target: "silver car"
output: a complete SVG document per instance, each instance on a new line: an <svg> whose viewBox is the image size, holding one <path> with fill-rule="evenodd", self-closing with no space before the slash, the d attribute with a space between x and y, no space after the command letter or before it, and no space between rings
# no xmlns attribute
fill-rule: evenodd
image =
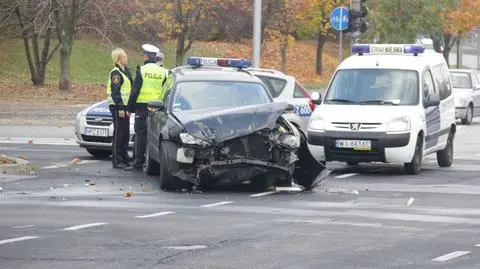
<svg viewBox="0 0 480 269"><path fill-rule="evenodd" d="M110 156L112 152L113 128L113 119L109 107L108 101L106 100L94 104L84 109L78 113L75 126L75 134L76 142L89 153L95 157L102 158ZM130 117L130 140L129 147L133 149L134 131L134 113Z"/></svg>
<svg viewBox="0 0 480 269"><path fill-rule="evenodd" d="M463 124L470 125L474 117L480 116L480 75L479 71L475 70L465 69L450 69L450 74L452 81L454 94L455 104L456 118L461 120Z"/></svg>

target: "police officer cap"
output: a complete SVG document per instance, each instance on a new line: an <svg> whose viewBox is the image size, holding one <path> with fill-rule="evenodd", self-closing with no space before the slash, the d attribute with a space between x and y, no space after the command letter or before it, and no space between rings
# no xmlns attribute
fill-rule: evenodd
<svg viewBox="0 0 480 269"><path fill-rule="evenodd" d="M149 44L144 44L143 43L142 48L144 52L144 53L149 54L157 54L159 52L159 48L153 45Z"/></svg>

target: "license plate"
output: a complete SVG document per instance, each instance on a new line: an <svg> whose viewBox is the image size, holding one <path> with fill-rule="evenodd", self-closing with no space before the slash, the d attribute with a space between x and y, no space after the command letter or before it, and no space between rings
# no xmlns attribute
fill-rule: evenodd
<svg viewBox="0 0 480 269"><path fill-rule="evenodd" d="M336 147L339 148L351 148L355 150L371 150L371 141L367 140L336 140Z"/></svg>
<svg viewBox="0 0 480 269"><path fill-rule="evenodd" d="M108 135L108 129L98 128L86 128L85 131L85 135L90 136L94 136L107 137Z"/></svg>

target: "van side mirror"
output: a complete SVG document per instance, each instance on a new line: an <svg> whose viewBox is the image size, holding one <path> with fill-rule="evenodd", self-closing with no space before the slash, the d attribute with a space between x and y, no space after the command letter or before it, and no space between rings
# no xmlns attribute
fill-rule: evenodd
<svg viewBox="0 0 480 269"><path fill-rule="evenodd" d="M474 89L475 91L480 90L480 84L478 84L474 86Z"/></svg>
<svg viewBox="0 0 480 269"><path fill-rule="evenodd" d="M438 93L432 93L428 95L428 96L424 101L424 107L427 107L436 106L440 104L440 97Z"/></svg>
<svg viewBox="0 0 480 269"><path fill-rule="evenodd" d="M160 111L164 110L165 106L163 101L153 101L148 103L148 110L151 111Z"/></svg>
<svg viewBox="0 0 480 269"><path fill-rule="evenodd" d="M311 102L316 105L320 105L322 102L322 97L320 92L313 92L311 95Z"/></svg>

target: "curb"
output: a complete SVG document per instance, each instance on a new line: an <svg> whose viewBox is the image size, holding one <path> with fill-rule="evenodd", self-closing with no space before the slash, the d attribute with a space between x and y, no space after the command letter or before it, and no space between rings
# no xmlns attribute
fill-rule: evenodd
<svg viewBox="0 0 480 269"><path fill-rule="evenodd" d="M0 173L5 174L11 174L28 171L30 162L26 160L18 158L16 158L8 156L1 156L12 160L16 162L15 164L0 164Z"/></svg>

